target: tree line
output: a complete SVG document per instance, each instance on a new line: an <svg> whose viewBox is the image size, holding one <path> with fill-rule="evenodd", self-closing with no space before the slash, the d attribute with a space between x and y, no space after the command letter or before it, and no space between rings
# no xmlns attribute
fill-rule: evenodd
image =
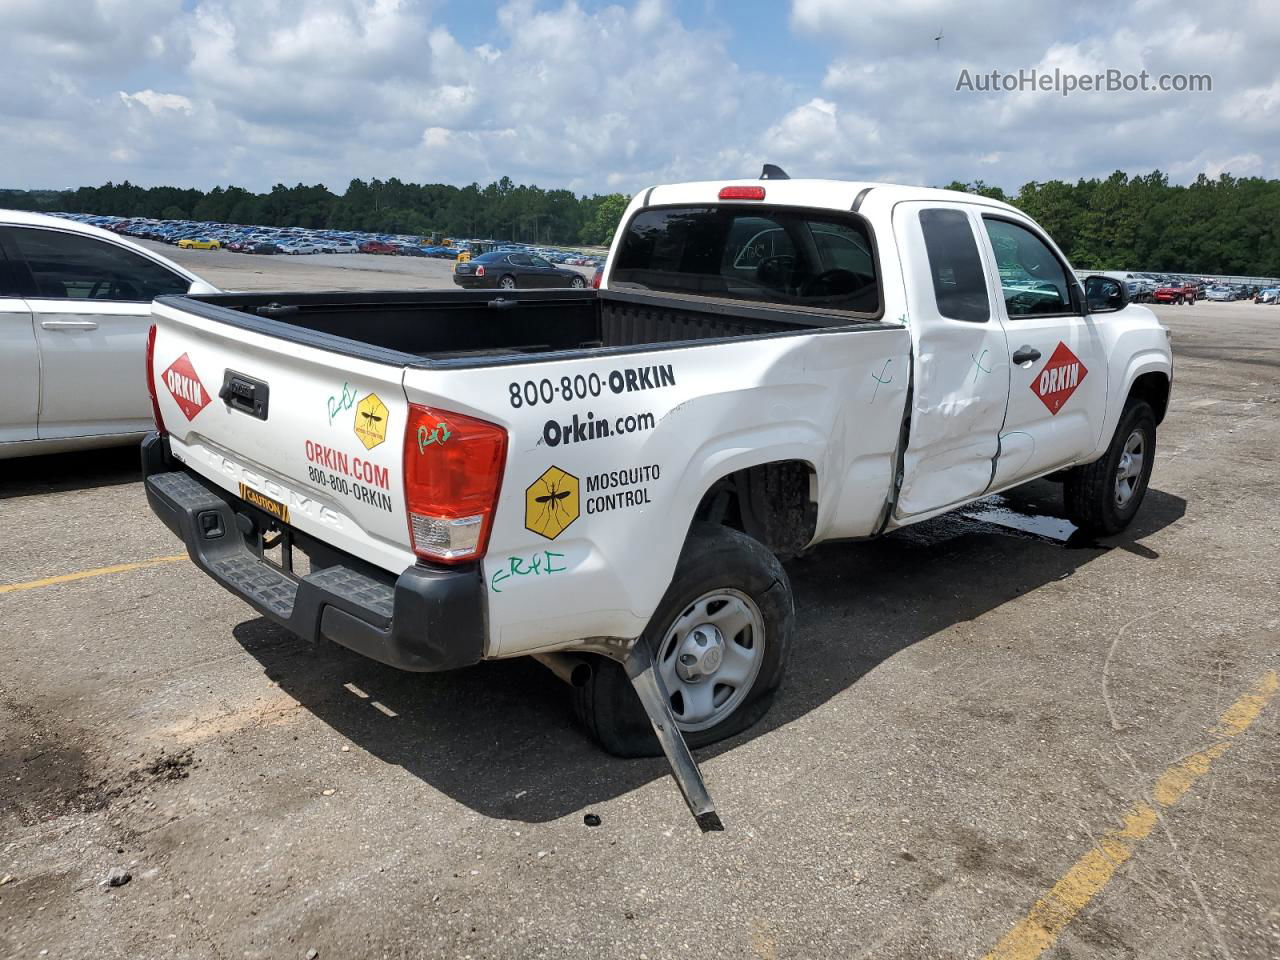
<svg viewBox="0 0 1280 960"><path fill-rule="evenodd" d="M603 244L611 238L630 198L620 194L577 196L572 191L514 184L508 177L487 185L408 184L396 179L351 180L344 193L336 194L323 185L276 185L267 193L256 193L234 186L205 191L164 186L145 188L126 181L62 191L0 190L0 207L47 212L69 212L269 226L293 226L425 236L432 234L469 238L486 237L529 242Z"/></svg>
<svg viewBox="0 0 1280 960"><path fill-rule="evenodd" d="M1234 177L1225 173L1214 179L1202 174L1188 185L1171 185L1166 174L1159 171L1131 177L1118 170L1105 179L1080 179L1073 184L1058 180L1025 183L1013 196L980 181L964 184L954 181L948 188L977 193L1013 204L1041 224L1061 247L1077 270L1128 269L1215 275L1280 276L1280 180Z"/></svg>
<svg viewBox="0 0 1280 960"><path fill-rule="evenodd" d="M346 229L427 236L431 234L551 243L605 244L611 239L629 199L623 194L579 196L568 190L517 185L506 177L485 187L353 179L341 195L322 185L276 185L267 193L254 193L236 186L206 191L168 187L143 188L128 182L63 191L0 190L0 207L276 226ZM1280 180L1201 175L1189 185L1172 185L1159 170L1133 177L1118 171L1104 179L1032 181L1011 194L980 181L948 184L948 188L987 195L1016 205L1046 228L1079 270L1128 269L1214 274L1280 276Z"/></svg>

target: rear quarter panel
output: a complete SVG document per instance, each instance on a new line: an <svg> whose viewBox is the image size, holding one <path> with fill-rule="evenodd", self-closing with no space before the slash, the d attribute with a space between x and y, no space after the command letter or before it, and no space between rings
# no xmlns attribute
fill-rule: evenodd
<svg viewBox="0 0 1280 960"><path fill-rule="evenodd" d="M740 468L793 458L813 466L819 510L817 539L872 533L890 488L906 387L905 378L882 384L874 376L891 357L903 363L910 346L906 329L842 331L461 370L409 369L404 377L407 400L500 423L510 432L507 464L484 569L488 598L490 658L554 648L583 637L639 635L667 588L697 505L714 481Z"/></svg>

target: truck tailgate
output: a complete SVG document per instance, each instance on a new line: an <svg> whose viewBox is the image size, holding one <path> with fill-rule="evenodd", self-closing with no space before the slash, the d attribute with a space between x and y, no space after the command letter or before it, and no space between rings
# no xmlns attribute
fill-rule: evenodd
<svg viewBox="0 0 1280 960"><path fill-rule="evenodd" d="M416 561L409 542L402 480L403 438L407 408L400 366L372 362L293 343L185 313L159 303L153 308L157 326L152 363L157 399L174 456L203 477L311 535L397 574Z"/></svg>

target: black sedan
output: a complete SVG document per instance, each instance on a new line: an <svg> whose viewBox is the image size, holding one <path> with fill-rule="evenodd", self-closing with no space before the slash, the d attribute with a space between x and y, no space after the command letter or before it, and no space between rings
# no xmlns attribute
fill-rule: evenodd
<svg viewBox="0 0 1280 960"><path fill-rule="evenodd" d="M453 276L455 284L467 288L492 288L509 289L585 287L587 282L583 275L573 270L558 268L542 257L525 253L505 251L487 253L456 264Z"/></svg>

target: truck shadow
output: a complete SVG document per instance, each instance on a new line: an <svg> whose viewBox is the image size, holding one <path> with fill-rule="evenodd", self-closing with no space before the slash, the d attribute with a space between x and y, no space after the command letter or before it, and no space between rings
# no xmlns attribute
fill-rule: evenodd
<svg viewBox="0 0 1280 960"><path fill-rule="evenodd" d="M330 644L317 651L263 618L236 626L234 636L286 693L352 743L485 816L529 822L550 821L620 795L668 774L665 759L621 760L605 754L573 723L567 687L530 658L485 664L445 674L407 674L373 662ZM1159 557L1140 541L1185 516L1185 500L1151 489L1137 521L1124 535L1101 542L1045 534L1060 506L1059 487L1042 481L999 498L998 509L966 512L1000 521L948 515L871 542L827 544L788 566L797 602L797 638L786 682L775 706L762 722L739 736L697 753L702 762L772 731L824 704L892 655L959 622L970 620L1036 588L1063 578L1111 549L1128 550L1136 564ZM921 584L947 585L945 589L921 590Z"/></svg>
<svg viewBox="0 0 1280 960"><path fill-rule="evenodd" d="M142 476L137 442L126 445L65 453L23 457L0 462L0 500L59 492L83 490L138 482Z"/></svg>

